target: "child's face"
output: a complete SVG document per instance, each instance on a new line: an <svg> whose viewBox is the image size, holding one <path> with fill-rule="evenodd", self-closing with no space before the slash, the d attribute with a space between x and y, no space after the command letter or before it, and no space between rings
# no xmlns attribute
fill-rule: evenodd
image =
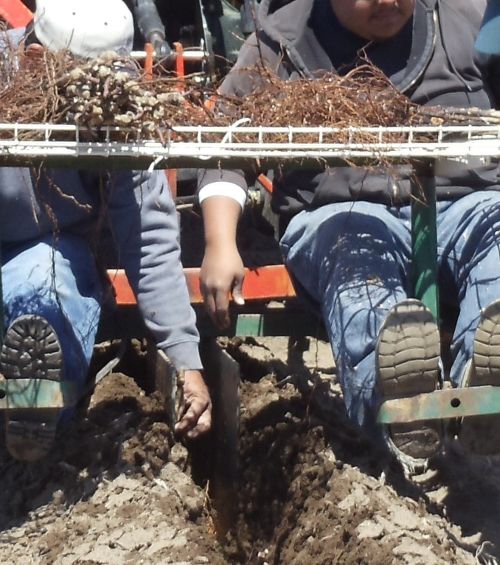
<svg viewBox="0 0 500 565"><path fill-rule="evenodd" d="M415 0L330 0L332 8L337 17L342 25L357 35L371 41L384 41L398 34L412 16L415 5Z"/></svg>

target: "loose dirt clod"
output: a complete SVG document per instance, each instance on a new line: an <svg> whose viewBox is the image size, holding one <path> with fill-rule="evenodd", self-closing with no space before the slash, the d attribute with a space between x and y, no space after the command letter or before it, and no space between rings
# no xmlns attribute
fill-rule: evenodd
<svg viewBox="0 0 500 565"><path fill-rule="evenodd" d="M241 387L241 474L233 502L234 526L225 534L216 530L217 520L203 480L197 485L191 477L185 447L173 442L159 397L146 393L126 374L127 366L103 380L93 395L87 415L66 434L49 460L33 465L16 464L2 449L2 488L0 492L0 563L33 563L63 565L135 563L286 564L459 564L477 564L474 554L482 551L479 562L486 563L500 551L485 541L498 542L497 518L500 507L500 487L492 466L486 482L484 469L455 455L452 464L443 462L420 482L410 483L346 421L333 370L322 353L327 344L311 339L300 344L300 354L292 355L286 338L267 338L258 340L220 341L239 358L244 375ZM446 485L447 495L438 505L432 501L434 491ZM140 365L129 359L129 366L140 372ZM460 525L469 537L463 539ZM445 519L445 510L454 517Z"/></svg>

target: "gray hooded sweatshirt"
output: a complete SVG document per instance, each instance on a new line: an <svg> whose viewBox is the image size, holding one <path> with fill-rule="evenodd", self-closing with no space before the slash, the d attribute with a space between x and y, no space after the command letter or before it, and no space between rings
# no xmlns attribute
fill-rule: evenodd
<svg viewBox="0 0 500 565"><path fill-rule="evenodd" d="M487 109L500 108L500 58L481 55L474 50L474 39L478 31L487 0L416 0L408 58L404 67L390 77L396 87L417 104L453 107L476 107ZM241 70L250 68L262 59L283 79L292 80L303 77L313 78L325 71L335 72L331 59L323 48L311 24L315 0L262 0L258 14L257 32L248 38L241 51L236 65L223 82L220 92L241 97L259 86L258 76ZM286 219L303 209L311 209L333 202L364 200L395 206L408 204L410 197L409 168L401 166L396 176L381 172L376 173L359 168L343 167L315 171L305 170L275 174L272 207ZM442 200L456 199L476 190L500 189L497 165L489 165L471 169L464 169L455 175L436 177L437 199ZM199 177L199 188L218 181L233 182L245 190L253 178L252 174L220 169L201 171ZM335 36L329 42L335 49Z"/></svg>
<svg viewBox="0 0 500 565"><path fill-rule="evenodd" d="M1 167L0 172L0 240L2 249L14 250L55 231L79 234L91 239L98 224L104 222L109 228L116 246L120 264L125 270L146 325L153 335L158 347L166 353L177 369L202 369L198 350L199 336L180 259L179 230L175 205L163 171L122 171L110 173L59 169L55 170Z"/></svg>

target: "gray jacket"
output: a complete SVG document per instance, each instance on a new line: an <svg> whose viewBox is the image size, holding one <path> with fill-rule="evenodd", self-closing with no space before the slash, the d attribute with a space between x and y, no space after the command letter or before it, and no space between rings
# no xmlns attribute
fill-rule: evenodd
<svg viewBox="0 0 500 565"><path fill-rule="evenodd" d="M417 0L413 21L412 46L406 68L393 79L397 88L406 94L413 102L424 105L440 105L452 107L477 107L485 109L500 107L500 59L479 55L474 49L474 39L478 31L487 0ZM256 87L255 78L240 70L250 67L262 58L284 79L293 80L300 77L312 78L319 70L335 71L330 60L315 36L309 22L314 0L293 0L287 3L277 0L262 0L258 15L258 42L255 35L249 37L242 49L234 69L226 78L221 89L223 93L242 96ZM286 217L290 216L305 208L315 208L330 202L364 200L399 206L409 203L410 189L408 169L400 166L397 179L384 173L377 174L359 168L341 167L325 171L296 171L275 176L274 210ZM476 190L500 189L497 165L465 170L452 177L436 177L438 199L455 199ZM200 173L200 187L221 180L234 182L246 190L246 179L240 171L209 170Z"/></svg>
<svg viewBox="0 0 500 565"><path fill-rule="evenodd" d="M175 205L163 172L125 171L110 173L99 173L95 171L30 169L0 167L0 241L2 248L14 249L55 231L75 233L91 239L96 233L97 226L103 223L108 225L116 245L120 264L124 269L136 296L138 305L147 327L152 333L158 347L164 351L178 369L202 369L198 348L199 339L195 314L191 306L180 259L179 230ZM17 44L23 36L24 29L0 34L0 49Z"/></svg>

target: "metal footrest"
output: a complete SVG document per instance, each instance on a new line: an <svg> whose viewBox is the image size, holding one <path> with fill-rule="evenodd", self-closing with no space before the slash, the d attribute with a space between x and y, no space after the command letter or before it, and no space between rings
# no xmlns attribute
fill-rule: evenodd
<svg viewBox="0 0 500 565"><path fill-rule="evenodd" d="M39 409L53 409L69 407L75 405L78 397L75 383L34 379L8 379L0 378L0 411L9 410L28 409L32 408Z"/></svg>
<svg viewBox="0 0 500 565"><path fill-rule="evenodd" d="M376 421L381 424L388 424L414 422L429 420L458 418L470 416L500 414L500 387L483 386L479 387L441 390L419 395L409 398L394 399L385 401L380 407Z"/></svg>

